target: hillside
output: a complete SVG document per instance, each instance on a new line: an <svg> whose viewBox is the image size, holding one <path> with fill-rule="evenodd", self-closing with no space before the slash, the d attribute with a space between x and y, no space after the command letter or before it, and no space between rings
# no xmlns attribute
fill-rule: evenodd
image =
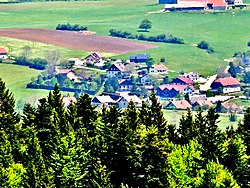
<svg viewBox="0 0 250 188"><path fill-rule="evenodd" d="M31 3L0 5L1 17L1 28L43 28L54 29L58 23L77 23L88 27L91 31L95 31L99 35L108 35L108 31L112 28L139 34L137 31L140 21L145 18L152 20L152 30L145 35L153 35L169 33L181 38L187 43L183 45L165 44L158 44L159 48L147 50L143 52L152 54L157 62L162 57L167 58L167 65L172 69L179 71L197 71L205 75L213 74L218 66L224 66L227 64L223 60L232 56L234 52L248 50L246 44L249 39L250 25L246 24L249 20L250 12L250 7L242 10L231 10L222 13L214 12L207 13L199 12L192 12L154 13L162 9L164 5L160 5L154 0L137 1L127 0L120 2L113 0L106 0L104 1L64 2ZM193 46L203 40L207 41L215 50L215 54L210 54ZM115 56L121 58L128 58L129 54ZM7 45L15 46L15 42ZM233 17L233 11L235 16Z"/></svg>

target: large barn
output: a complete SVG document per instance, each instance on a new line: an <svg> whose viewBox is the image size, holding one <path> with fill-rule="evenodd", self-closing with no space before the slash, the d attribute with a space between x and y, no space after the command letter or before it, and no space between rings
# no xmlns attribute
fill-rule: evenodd
<svg viewBox="0 0 250 188"><path fill-rule="evenodd" d="M224 10L228 9L228 5L244 4L242 0L159 0L160 5L161 4L165 4L165 11L179 11L198 10L204 10L208 9L217 10Z"/></svg>

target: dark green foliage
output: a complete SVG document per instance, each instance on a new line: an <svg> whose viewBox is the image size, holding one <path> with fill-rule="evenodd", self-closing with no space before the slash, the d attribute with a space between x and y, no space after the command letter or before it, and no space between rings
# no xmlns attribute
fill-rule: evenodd
<svg viewBox="0 0 250 188"><path fill-rule="evenodd" d="M62 101L62 97L57 84L47 98L40 99L37 108L25 103L21 122L18 114L14 110L14 101L12 95L5 87L4 83L0 82L1 89L0 118L1 122L0 133L0 187L112 187L205 187L245 187L249 187L249 139L250 109L247 109L244 120L238 127L237 132L232 128L227 128L226 132L222 134L217 125L219 116L214 109L209 109L207 113L200 110L193 116L190 110L187 115L182 117L179 128L174 125L168 124L163 116L162 107L153 91L149 98L148 104L144 102L138 111L131 100L127 109L119 109L115 106L104 106L100 111L91 105L91 98L86 94L79 97L76 103L72 103L66 109Z"/></svg>
<svg viewBox="0 0 250 188"><path fill-rule="evenodd" d="M250 123L250 108L247 108L246 113L245 112L243 123L239 123L237 130L237 133L240 134L247 148L247 155L250 155L250 125L249 127Z"/></svg>
<svg viewBox="0 0 250 188"><path fill-rule="evenodd" d="M233 77L236 78L237 75L236 74L235 66L234 66L233 62L230 62L229 65L228 73Z"/></svg>
<svg viewBox="0 0 250 188"><path fill-rule="evenodd" d="M243 78L244 83L249 84L250 82L250 72L246 72Z"/></svg>
<svg viewBox="0 0 250 188"><path fill-rule="evenodd" d="M131 39L144 40L142 41L157 42L169 43L180 44L184 44L184 43L183 39L181 39L170 34L169 35L161 34L157 36L151 36L147 37L147 36L141 34L139 35L134 35L131 33L125 31L123 32L118 30L112 29L109 30L109 35L113 37L126 38Z"/></svg>
<svg viewBox="0 0 250 188"><path fill-rule="evenodd" d="M72 25L68 23L66 24L58 24L56 28L56 30L61 30L76 31L84 31L88 30L88 28L83 26L77 25L79 24Z"/></svg>
<svg viewBox="0 0 250 188"><path fill-rule="evenodd" d="M215 50L211 47L209 45L206 41L202 41L196 46L201 49L207 50L208 53L213 53L214 51Z"/></svg>
<svg viewBox="0 0 250 188"><path fill-rule="evenodd" d="M149 31L147 30L152 28L152 22L150 20L146 19L145 19L143 20L142 20L139 26L139 28L144 30L145 31Z"/></svg>

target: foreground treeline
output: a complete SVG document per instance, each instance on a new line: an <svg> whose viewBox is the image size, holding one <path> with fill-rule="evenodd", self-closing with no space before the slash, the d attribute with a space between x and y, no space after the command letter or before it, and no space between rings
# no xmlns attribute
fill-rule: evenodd
<svg viewBox="0 0 250 188"><path fill-rule="evenodd" d="M179 129L174 125L167 124L154 93L150 97L150 104L143 103L142 109L137 110L132 102L126 110L122 111L114 106L97 110L91 104L91 98L87 95L82 96L65 110L60 92L57 85L47 98L40 99L37 108L28 104L24 106L23 115L17 114L14 110L14 100L12 94L5 88L5 84L0 80L0 123L1 127L0 134L0 187L109 187L122 187L126 188L149 187L155 188L166 187L249 187L249 172L250 134L250 108L245 115L244 122L240 123L236 131L229 127L223 134L217 126L218 116L214 109L210 109L206 114L199 111L194 118L190 112L181 118Z"/></svg>

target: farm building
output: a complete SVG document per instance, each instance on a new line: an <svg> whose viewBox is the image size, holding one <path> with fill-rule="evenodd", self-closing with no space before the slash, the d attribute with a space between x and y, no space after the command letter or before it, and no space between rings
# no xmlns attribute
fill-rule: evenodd
<svg viewBox="0 0 250 188"><path fill-rule="evenodd" d="M138 54L135 56L130 56L130 62L137 63L146 63L150 56L150 54Z"/></svg>
<svg viewBox="0 0 250 188"><path fill-rule="evenodd" d="M8 53L6 49L4 48L0 48L0 59L6 59L8 57L7 54Z"/></svg>
<svg viewBox="0 0 250 188"><path fill-rule="evenodd" d="M158 64L154 64L151 68L150 66L150 72L149 70L150 73L159 74L166 74L168 69L165 65Z"/></svg>
<svg viewBox="0 0 250 188"><path fill-rule="evenodd" d="M177 0L177 1L174 5L171 0L170 3L166 3L165 6L165 11L180 11L197 10L203 10L207 9L220 10L226 10L228 7L228 3L224 0Z"/></svg>
<svg viewBox="0 0 250 188"><path fill-rule="evenodd" d="M226 77L224 78L219 78L213 82L211 86L213 90L217 92L228 93L237 92L241 91L240 84L240 82L236 79L232 77Z"/></svg>

